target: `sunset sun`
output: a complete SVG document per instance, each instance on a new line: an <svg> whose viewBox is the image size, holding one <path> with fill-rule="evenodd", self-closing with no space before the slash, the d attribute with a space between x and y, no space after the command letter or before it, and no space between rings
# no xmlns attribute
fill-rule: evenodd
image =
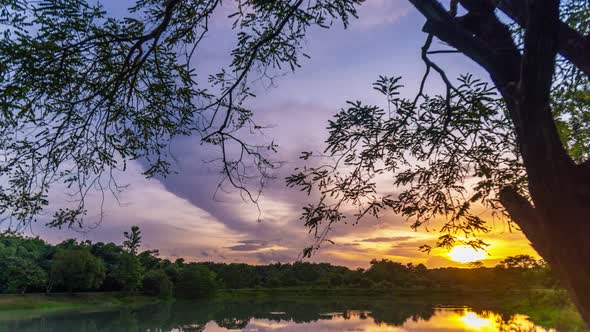
<svg viewBox="0 0 590 332"><path fill-rule="evenodd" d="M453 261L461 263L469 263L477 261L484 259L486 255L485 251L481 250L477 250L470 246L463 245L461 246L457 246L452 248L448 254L448 255Z"/></svg>

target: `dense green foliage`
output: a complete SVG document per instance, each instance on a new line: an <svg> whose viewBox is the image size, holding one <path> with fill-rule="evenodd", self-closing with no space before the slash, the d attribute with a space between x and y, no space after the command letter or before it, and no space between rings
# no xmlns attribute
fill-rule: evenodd
<svg viewBox="0 0 590 332"><path fill-rule="evenodd" d="M52 259L51 270L51 280L50 284L63 289L67 289L69 292L83 290L96 290L102 283L105 276L105 270L104 265L100 259L93 255L86 249L81 248L79 249L67 249L56 252Z"/></svg>
<svg viewBox="0 0 590 332"><path fill-rule="evenodd" d="M215 274L206 267L202 265L190 264L180 270L177 281L175 285L175 295L179 298L195 298L204 297L211 294L215 290L216 284Z"/></svg>
<svg viewBox="0 0 590 332"><path fill-rule="evenodd" d="M429 269L422 264L404 264L384 259L371 261L368 269L351 269L326 263L297 262L290 264L277 263L266 265L231 264L210 262L188 263L182 258L173 261L160 258L157 250L144 251L136 255L126 248L125 244L80 242L68 240L56 245L49 244L38 238L32 238L14 234L0 235L0 292L7 293L85 291L115 292L119 291L134 292L140 291L148 295L160 297L197 298L209 296L218 288L235 289L306 287L317 288L344 288L383 291L407 289L472 290L506 290L515 289L526 290L555 287L557 284L548 266L543 262L524 255L509 257L493 268L486 268L474 263L471 269L451 268Z"/></svg>
<svg viewBox="0 0 590 332"><path fill-rule="evenodd" d="M162 298L171 298L173 290L173 285L170 279L166 273L162 270L151 270L144 275L143 281L143 285L142 289L147 295L156 296Z"/></svg>
<svg viewBox="0 0 590 332"><path fill-rule="evenodd" d="M124 290L129 291L135 291L141 287L143 269L139 260L136 256L128 253L122 253L118 258L118 262L113 271L113 278L119 282L120 282Z"/></svg>
<svg viewBox="0 0 590 332"><path fill-rule="evenodd" d="M210 295L217 287L216 275L203 264L187 263L180 259L173 263L166 259L159 259L157 251L145 251L139 254L134 253L141 243L141 237L137 237L131 247L127 241L122 245L101 242L93 243L89 241L80 242L70 239L56 245L49 244L38 238L25 237L14 233L0 234L0 292L4 293L93 291L110 292L124 291L133 293L141 291L146 294L163 298L171 297L174 289L185 298L194 298ZM139 234L139 228L133 228L132 233Z"/></svg>

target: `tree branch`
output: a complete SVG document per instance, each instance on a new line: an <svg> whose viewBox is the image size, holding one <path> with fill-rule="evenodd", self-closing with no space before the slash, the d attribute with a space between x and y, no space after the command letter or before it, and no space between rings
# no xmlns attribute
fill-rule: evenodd
<svg viewBox="0 0 590 332"><path fill-rule="evenodd" d="M518 77L518 70L520 59L518 51L514 45L505 45L501 48L495 48L460 23L466 21L466 16L455 20L437 0L409 0L413 5L426 17L427 21L423 29L426 32L434 35L441 40L449 44L466 55L489 72L497 87L501 89L511 83L516 84ZM506 33L498 30L501 25L499 21L494 22L492 17L489 18L487 35L495 32L498 37ZM505 44L505 38L502 38Z"/></svg>
<svg viewBox="0 0 590 332"><path fill-rule="evenodd" d="M543 177L557 178L553 176L566 169L571 160L560 141L549 106L549 91L551 86L559 31L559 0L533 1L531 21L533 25L527 28L525 39L525 61L518 50L507 26L498 20L489 1L477 2L469 0L461 0L462 6L471 11L459 18L453 18L437 0L409 0L428 20L423 29L426 33L432 34L463 53L484 68L489 74L503 96L511 115L531 183L543 185ZM556 180L551 185L559 185Z"/></svg>
<svg viewBox="0 0 590 332"><path fill-rule="evenodd" d="M590 53L590 38L583 35L565 23L559 21L559 29L558 52L578 68L588 75L590 75L590 57L586 56ZM527 20L526 0L502 0L497 3L498 8L504 13L521 26L526 26Z"/></svg>

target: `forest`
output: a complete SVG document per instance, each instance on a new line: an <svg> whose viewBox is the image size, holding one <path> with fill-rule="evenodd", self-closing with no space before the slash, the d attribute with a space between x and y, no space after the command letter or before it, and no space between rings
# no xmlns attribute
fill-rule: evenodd
<svg viewBox="0 0 590 332"><path fill-rule="evenodd" d="M262 265L251 265L240 263L188 262L180 257L174 261L159 257L158 250L139 251L142 240L140 227L133 226L130 231L123 234L125 239L122 244L85 241L67 240L55 245L49 243L38 237L29 237L13 233L5 233L0 236L0 293L122 292L137 293L164 298L172 297L193 299L211 296L218 289L309 288L333 288L381 291L408 290L448 290L452 291L475 290L525 290L560 287L547 264L526 255L508 257L495 267L488 268L479 263L470 264L469 268L445 268L429 269L423 264L404 264L384 259L370 261L370 268L353 270L346 267L322 263L299 262Z"/></svg>

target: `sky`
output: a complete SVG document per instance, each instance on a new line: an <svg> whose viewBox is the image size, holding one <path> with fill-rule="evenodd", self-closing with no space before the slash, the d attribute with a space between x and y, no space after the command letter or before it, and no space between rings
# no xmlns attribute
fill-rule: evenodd
<svg viewBox="0 0 590 332"><path fill-rule="evenodd" d="M259 139L273 141L280 146L276 158L284 162L274 175L276 179L267 186L259 202L261 213L252 203L244 202L237 191L215 192L219 181L219 168L205 162L213 154L196 139L188 137L173 140L171 149L176 160L175 173L165 178L145 179L141 174L144 169L141 162L131 162L126 172L116 175L118 182L127 186L117 199L107 195L104 201L99 193L92 193L87 200L88 212L85 230L49 229L43 225L43 215L30 231L54 243L73 237L82 240L123 242L123 232L133 225L140 226L143 236L143 249L159 249L162 257L173 259L179 257L193 261L244 262L253 264L286 263L297 260L303 248L314 241L300 219L301 207L311 200L306 195L286 187L283 180L297 165L300 151L320 151L327 134L327 121L349 100L362 100L368 103L381 103L379 95L372 90L371 85L379 75L402 76L406 95L416 90L424 70L420 57L420 48L426 36L421 31L424 20L406 0L368 0L360 9L360 20L354 20L347 30L339 26L329 29L313 29L307 34L305 52L312 57L303 61L303 67L276 79L273 86L259 84L254 86L257 96L249 105L256 110L255 118L258 123L270 126ZM405 263L425 263L429 268L464 265L452 260L445 249L435 249L429 255L418 250L420 245L433 243L438 235L437 231L410 230L410 222L392 213L387 213L378 220L367 219L355 226L339 224L329 238L335 243L325 245L310 259L351 267L367 267L372 258L384 258ZM234 40L226 19L220 14L211 24L211 32L193 65L204 72L215 72L230 62L229 54ZM522 234L509 230L504 221L490 219L494 224L493 231L481 237L491 244L482 258L485 265L493 266L506 256L518 254L536 254ZM469 72L484 79L488 77L463 55L440 55L437 60L451 76ZM121 0L102 0L104 7L111 15L124 16L130 2ZM427 88L432 92L440 91L440 82L431 79ZM59 199L54 199L51 204L60 205Z"/></svg>

